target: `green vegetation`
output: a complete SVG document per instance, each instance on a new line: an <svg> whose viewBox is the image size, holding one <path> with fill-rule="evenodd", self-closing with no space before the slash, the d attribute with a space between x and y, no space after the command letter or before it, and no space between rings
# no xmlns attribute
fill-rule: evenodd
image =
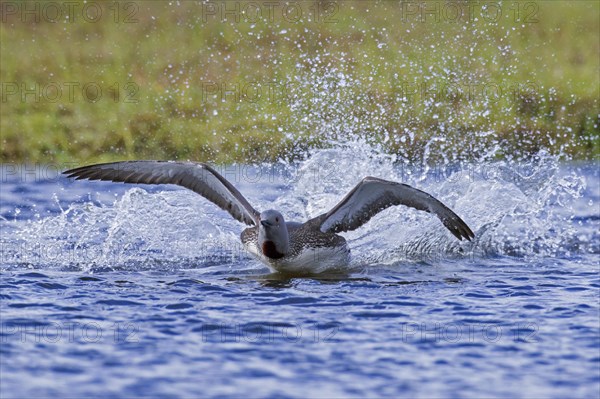
<svg viewBox="0 0 600 399"><path fill-rule="evenodd" d="M6 2L2 3L1 41L1 161L34 162L91 162L121 159L185 159L218 162L251 162L303 156L305 149L359 136L408 158L469 159L493 150L494 156L526 156L543 149L575 159L594 159L600 154L599 59L600 3L593 1L506 2L485 8L491 2L299 2L294 10L267 2L149 2L93 3L93 9L77 6L68 20L42 2Z"/></svg>

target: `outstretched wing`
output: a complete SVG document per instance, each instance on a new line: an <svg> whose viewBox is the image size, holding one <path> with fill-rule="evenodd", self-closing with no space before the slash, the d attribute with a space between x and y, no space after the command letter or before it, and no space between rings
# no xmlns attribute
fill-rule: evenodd
<svg viewBox="0 0 600 399"><path fill-rule="evenodd" d="M354 230L365 223L382 210L394 205L403 205L411 207L437 215L447 229L461 241L464 237L468 240L474 239L474 234L462 219L442 203L429 194L405 184L388 181L373 177L366 177L352 190L330 211L311 220L310 223L316 223L322 232L328 232L335 233Z"/></svg>
<svg viewBox="0 0 600 399"><path fill-rule="evenodd" d="M248 225L257 225L259 218L259 214L248 202L237 189L210 166L202 163L162 161L124 161L86 166L65 171L63 174L80 179L99 180L132 183L157 184L175 184L189 189L201 195L221 208L227 211L237 220Z"/></svg>

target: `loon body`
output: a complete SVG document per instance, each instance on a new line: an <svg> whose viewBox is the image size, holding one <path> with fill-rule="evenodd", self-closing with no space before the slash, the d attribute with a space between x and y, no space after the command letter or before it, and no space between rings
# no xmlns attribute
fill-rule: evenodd
<svg viewBox="0 0 600 399"><path fill-rule="evenodd" d="M238 190L212 167L204 163L161 161L126 161L86 166L65 171L66 176L81 179L150 184L173 184L185 187L201 195L229 213L233 218L249 226L241 234L241 241L246 249L274 271L289 273L312 274L344 267L349 262L350 252L345 239L338 233L357 229L382 210L394 205L403 205L435 214L452 234L460 240L474 238L474 234L462 219L442 203L429 194L405 184L385 180L374 177L365 177L331 210L303 223L287 222L278 210L256 211Z"/></svg>

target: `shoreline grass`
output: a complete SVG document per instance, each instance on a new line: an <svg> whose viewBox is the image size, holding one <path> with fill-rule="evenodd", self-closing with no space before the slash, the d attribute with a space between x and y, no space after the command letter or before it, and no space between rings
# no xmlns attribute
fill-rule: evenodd
<svg viewBox="0 0 600 399"><path fill-rule="evenodd" d="M598 159L600 152L600 59L600 4L596 2L536 2L500 3L500 15L481 9L481 2L458 2L470 6L471 16L456 22L444 13L446 2L427 2L431 15L408 6L425 2L299 2L302 20L282 15L283 3L268 17L250 19L242 12L250 2L229 3L233 13L220 15L224 3L215 1L216 15L197 2L166 3L152 2L97 3L104 16L93 23L80 18L71 23L62 19L54 23L40 17L40 22L3 8L0 32L2 99L0 114L1 162L110 161L120 159L187 159L220 163L270 161L303 157L305 150L349 137L362 137L408 160L475 159L493 150L495 157L526 157L543 149L570 159ZM23 8L40 2L12 2ZM109 4L118 4L118 16Z"/></svg>

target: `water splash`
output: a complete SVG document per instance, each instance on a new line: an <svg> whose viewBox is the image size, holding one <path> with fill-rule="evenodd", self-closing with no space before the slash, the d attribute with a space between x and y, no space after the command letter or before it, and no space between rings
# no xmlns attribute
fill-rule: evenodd
<svg viewBox="0 0 600 399"><path fill-rule="evenodd" d="M20 223L16 228L15 241L6 246L5 261L13 265L31 267L52 267L65 269L78 269L88 271L125 268L137 270L159 268L208 266L213 263L221 264L235 262L244 255L237 238L235 221L216 215L218 211L203 203L197 195L183 191L169 191L150 193L141 188L133 188L111 204L92 202L74 203L57 215L26 223Z"/></svg>
<svg viewBox="0 0 600 399"><path fill-rule="evenodd" d="M484 89L488 85L499 88L505 84L483 72L479 75L460 77L464 87L480 87L478 93L448 91L448 87L461 87L454 71L440 71L436 68L418 69L418 84L412 81L413 77L389 72L381 74L379 60L366 59L360 66L346 54L330 54L325 49L321 55L304 58L287 82L288 92L289 116L278 116L287 130L286 139L294 145L288 156L305 158L312 148L337 147L361 140L370 146L391 154L408 164L429 167L440 164L492 162L501 158L515 163L528 161L537 156L556 156L562 160L569 160L572 154L572 145L583 139L573 133L572 125L566 126L560 121L555 122L550 132L528 128L527 119L533 117L514 111L532 95L541 96L540 101L546 101L545 96L553 97L557 89L550 87L547 93L530 93L534 84L526 81L519 90L505 88L501 97ZM499 124L492 114L516 112L515 116Z"/></svg>
<svg viewBox="0 0 600 399"><path fill-rule="evenodd" d="M580 228L574 206L584 193L587 182L581 173L559 167L569 157L540 149L532 156L529 152L506 154L504 139L496 136L493 130L467 131L450 124L433 132L425 132L410 124L410 104L401 99L390 109L389 99L375 82L371 91L357 91L366 83L357 84L351 67L343 58L338 64L318 59L306 59L291 80L289 125L296 129L287 133L287 140L298 144L287 158L278 162L285 173L262 182L241 181L243 189L258 209L280 208L288 220L306 220L330 209L362 178L369 175L406 183L431 193L453 209L471 226L477 237L472 243L459 242L441 227L440 222L430 215L401 207L387 209L359 230L345 234L353 250L354 266L454 257L470 258L494 256L557 256L598 251L598 234ZM206 267L210 265L244 265L261 266L249 259L239 242L240 226L227 215L194 194L183 191L150 192L135 187L111 204L88 201L69 205L57 215L24 222L2 220L3 226L15 232L5 244L3 265L69 268L88 270L124 268L169 268ZM396 130L397 120L408 121L403 131ZM265 186L281 187L274 193L264 194ZM479 104L471 111L479 112Z"/></svg>
<svg viewBox="0 0 600 399"><path fill-rule="evenodd" d="M556 257L598 252L598 233L580 228L575 207L584 192L586 181L582 174L561 167L557 157L542 153L530 162L515 164L505 161L423 168L409 167L398 157L366 144L362 137L330 148L312 151L304 162L284 165L284 173L259 184L240 182L240 189L258 209L280 208L288 220L305 220L331 209L363 176L372 175L409 184L431 193L457 212L471 227L477 236L472 243L459 242L431 215L403 207L395 207L385 210L360 229L344 234L349 241L353 255L352 267L367 268L377 265L422 261L434 263L451 258L472 260L489 256L538 257ZM121 269L132 270L198 268L232 273L262 267L243 250L238 238L242 227L225 213L195 194L184 190L149 192L142 188L132 188L112 203L90 201L71 203L54 216L2 222L15 233L3 243L4 267L54 268L91 271ZM266 195L264 186L279 187Z"/></svg>

